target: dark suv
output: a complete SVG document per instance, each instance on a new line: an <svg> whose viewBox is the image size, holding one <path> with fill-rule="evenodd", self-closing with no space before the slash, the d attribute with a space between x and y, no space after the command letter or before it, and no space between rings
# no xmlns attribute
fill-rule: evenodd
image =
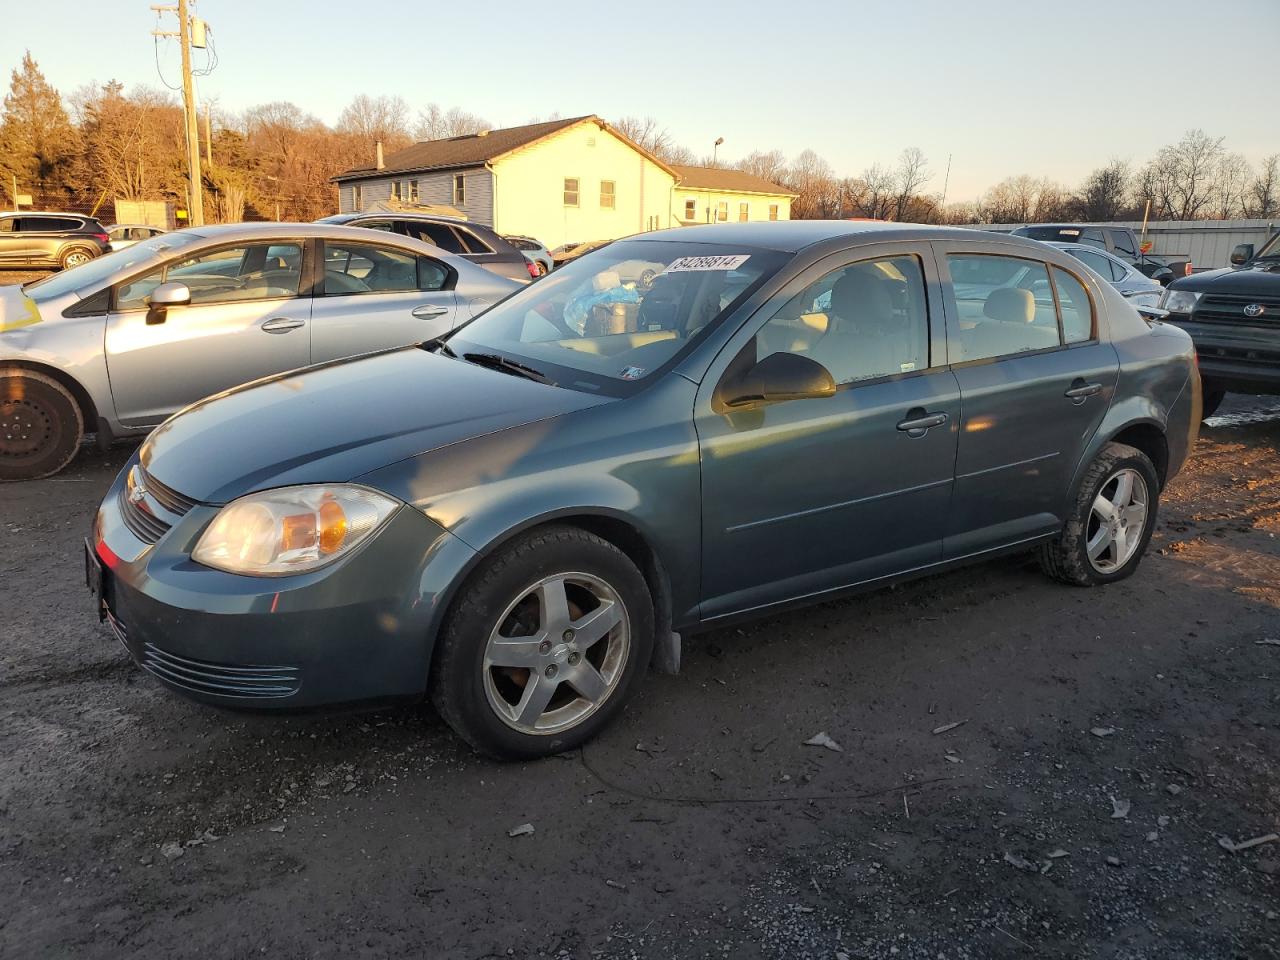
<svg viewBox="0 0 1280 960"><path fill-rule="evenodd" d="M1255 394L1280 394L1280 236L1278 232L1255 254L1253 244L1238 245L1230 256L1232 267L1202 272L1174 281L1165 291L1159 306L1170 312L1168 320L1190 332L1196 347L1203 384L1203 416L1211 416L1227 391Z"/></svg>
<svg viewBox="0 0 1280 960"><path fill-rule="evenodd" d="M471 261L501 276L526 282L539 276L536 269L516 247L485 225L455 218L422 214L370 212L339 214L323 218L316 222L370 228L409 236Z"/></svg>
<svg viewBox="0 0 1280 960"><path fill-rule="evenodd" d="M25 212L0 213L0 266L27 266L69 268L85 263L108 251L109 236L101 223L94 217L72 214Z"/></svg>
<svg viewBox="0 0 1280 960"><path fill-rule="evenodd" d="M1188 259L1177 255L1154 255L1142 251L1142 242L1131 228L1104 224L1034 224L1016 228L1011 234L1042 241L1078 243L1104 250L1132 265L1144 275L1166 286L1175 278L1190 275L1193 267Z"/></svg>

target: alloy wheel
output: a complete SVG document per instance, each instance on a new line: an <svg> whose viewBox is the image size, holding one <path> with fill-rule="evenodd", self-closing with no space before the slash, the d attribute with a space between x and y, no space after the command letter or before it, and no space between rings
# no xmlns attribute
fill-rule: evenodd
<svg viewBox="0 0 1280 960"><path fill-rule="evenodd" d="M82 265L89 262L92 258L87 254L83 252L76 251L69 254L64 258L64 268L71 268Z"/></svg>
<svg viewBox="0 0 1280 960"><path fill-rule="evenodd" d="M1086 552L1090 563L1098 573L1111 574L1122 568L1135 554L1141 543L1147 519L1149 498L1146 481L1137 470L1126 468L1116 472L1103 484L1092 505L1086 532Z"/></svg>
<svg viewBox="0 0 1280 960"><path fill-rule="evenodd" d="M627 611L617 591L604 580L591 574L573 572L546 577L526 587L498 618L487 642L483 660L484 686L489 705L505 724L524 734L548 735L576 726L601 707L615 691L623 676L632 639Z"/></svg>

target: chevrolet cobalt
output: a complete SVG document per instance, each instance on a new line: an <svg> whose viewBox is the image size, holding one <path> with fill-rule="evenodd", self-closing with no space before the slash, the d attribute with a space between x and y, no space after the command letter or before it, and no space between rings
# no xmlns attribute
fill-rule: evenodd
<svg viewBox="0 0 1280 960"><path fill-rule="evenodd" d="M1146 318L1070 255L1032 240L933 227L799 221L687 227L619 241L575 261L434 341L267 379L202 400L161 424L125 467L100 507L85 557L99 612L138 663L162 683L197 700L230 707L285 708L430 697L448 722L476 748L495 757L538 757L579 745L611 721L635 693L650 662L678 663L679 635L1012 551L1035 551L1050 576L1077 586L1105 585L1135 572L1151 535L1161 489L1183 464L1200 423L1200 386L1190 338L1178 328Z"/></svg>

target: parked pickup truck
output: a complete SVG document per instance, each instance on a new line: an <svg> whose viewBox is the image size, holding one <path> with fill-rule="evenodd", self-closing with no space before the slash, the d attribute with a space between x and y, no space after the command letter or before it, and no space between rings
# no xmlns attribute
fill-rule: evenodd
<svg viewBox="0 0 1280 960"><path fill-rule="evenodd" d="M1227 391L1257 394L1280 394L1280 232L1255 253L1253 244L1237 245L1231 256L1231 267L1200 273L1173 281L1165 290L1159 306L1169 312L1168 321L1185 329L1195 342L1203 387L1203 416L1212 415Z"/></svg>
<svg viewBox="0 0 1280 960"><path fill-rule="evenodd" d="M1189 257L1178 255L1156 255L1142 251L1142 244L1132 228L1094 224L1034 224L1016 228L1011 234L1043 241L1079 243L1103 249L1131 264L1144 275L1166 286L1176 278L1192 275L1192 265Z"/></svg>

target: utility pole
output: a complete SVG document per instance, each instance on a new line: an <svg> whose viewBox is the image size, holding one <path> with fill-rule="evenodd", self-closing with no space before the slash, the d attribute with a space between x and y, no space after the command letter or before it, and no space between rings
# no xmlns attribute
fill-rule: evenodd
<svg viewBox="0 0 1280 960"><path fill-rule="evenodd" d="M176 5L155 5L150 8L158 13L175 12L179 22L178 36L181 51L183 104L188 158L189 199L188 208L188 225L199 226L204 224L201 168L199 148L198 117L191 66L191 16L189 12L189 0L178 0ZM160 37L174 37L173 31L156 31L152 35Z"/></svg>

